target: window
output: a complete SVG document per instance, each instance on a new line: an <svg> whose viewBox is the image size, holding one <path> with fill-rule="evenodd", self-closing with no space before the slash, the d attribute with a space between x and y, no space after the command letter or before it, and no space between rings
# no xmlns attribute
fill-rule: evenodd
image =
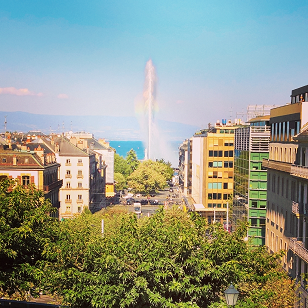
<svg viewBox="0 0 308 308"><path fill-rule="evenodd" d="M78 188L82 188L82 182L79 182L78 184Z"/></svg>
<svg viewBox="0 0 308 308"><path fill-rule="evenodd" d="M229 157L229 151L224 151L224 157Z"/></svg>
<svg viewBox="0 0 308 308"><path fill-rule="evenodd" d="M224 189L228 189L228 183L223 183L223 187Z"/></svg>
<svg viewBox="0 0 308 308"><path fill-rule="evenodd" d="M82 163L82 159L78 159L78 162L79 164Z"/></svg>
<svg viewBox="0 0 308 308"><path fill-rule="evenodd" d="M257 226L258 222L258 219L256 218L251 218L251 226Z"/></svg>
<svg viewBox="0 0 308 308"><path fill-rule="evenodd" d="M211 149L209 152L209 157L213 157L213 151Z"/></svg>
<svg viewBox="0 0 308 308"><path fill-rule="evenodd" d="M6 158L3 158L2 161L4 163L6 163L7 159L6 161Z"/></svg>
<svg viewBox="0 0 308 308"><path fill-rule="evenodd" d="M66 170L66 174L68 175L72 174L70 172L70 170Z"/></svg>
<svg viewBox="0 0 308 308"><path fill-rule="evenodd" d="M67 194L66 196L66 200L70 200L70 194Z"/></svg>
<svg viewBox="0 0 308 308"><path fill-rule="evenodd" d="M233 161L224 161L224 167L227 168L233 168Z"/></svg>
<svg viewBox="0 0 308 308"><path fill-rule="evenodd" d="M216 167L221 168L222 166L222 161L214 161L213 163L213 167Z"/></svg>
<svg viewBox="0 0 308 308"><path fill-rule="evenodd" d="M209 162L208 165L209 167L213 167L213 162Z"/></svg>
<svg viewBox="0 0 308 308"><path fill-rule="evenodd" d="M71 186L70 187L70 182L67 182L66 184L66 188L70 188Z"/></svg>
<svg viewBox="0 0 308 308"><path fill-rule="evenodd" d="M70 159L66 159L66 165L70 165L71 161L70 163Z"/></svg>
<svg viewBox="0 0 308 308"><path fill-rule="evenodd" d="M22 176L22 185L26 186L30 184L30 176Z"/></svg>
<svg viewBox="0 0 308 308"><path fill-rule="evenodd" d="M256 201L252 201L251 204L252 207L257 208L258 206L258 202Z"/></svg>
<svg viewBox="0 0 308 308"><path fill-rule="evenodd" d="M82 195L78 195L78 200L82 200Z"/></svg>
<svg viewBox="0 0 308 308"><path fill-rule="evenodd" d="M78 176L78 178L82 178L83 177L82 172L82 170L78 170L77 178Z"/></svg>

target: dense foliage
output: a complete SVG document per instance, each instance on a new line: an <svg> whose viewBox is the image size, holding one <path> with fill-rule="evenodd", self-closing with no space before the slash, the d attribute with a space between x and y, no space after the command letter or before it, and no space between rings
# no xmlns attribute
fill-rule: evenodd
<svg viewBox="0 0 308 308"><path fill-rule="evenodd" d="M111 212L106 212L102 215L83 215L74 220L65 221L61 226L61 236L58 242L50 251L50 263L45 268L51 290L63 296L64 302L75 307L226 307L223 292L232 281L240 293L240 298L236 307L293 307L294 301L293 284L277 263L278 255L269 255L263 247L251 248L243 239L246 234L246 226L242 225L232 234L228 233L219 224L207 226L203 219L193 213L187 214L175 209L167 211L161 210L152 217L139 220L132 214ZM104 237L100 234L100 226L102 217L105 223Z"/></svg>
<svg viewBox="0 0 308 308"><path fill-rule="evenodd" d="M55 228L59 223L48 215L54 210L49 201L45 200L42 192L35 189L34 186L23 187L16 182L11 180L5 180L0 182L0 297L6 295L10 296L13 294L19 298L27 298L30 288L33 295L39 291L36 287L38 287L43 274L38 265L45 260L44 252L46 247L51 244L55 235Z"/></svg>
<svg viewBox="0 0 308 308"><path fill-rule="evenodd" d="M152 192L157 192L162 189L166 186L166 182L172 178L173 173L173 169L167 164L163 162L147 160L141 163L138 167L128 178L128 186L133 189L134 192L148 194Z"/></svg>
<svg viewBox="0 0 308 308"><path fill-rule="evenodd" d="M49 217L50 205L34 187L26 188L12 182L0 182L0 285L3 296L18 292L21 296L41 290L59 295L65 305L76 307L226 307L223 292L232 281L241 294L236 307L293 307L294 301L293 283L278 264L279 254L269 255L263 247L252 248L244 239L247 230L245 225L240 225L234 233L227 233L220 224L207 225L206 221L194 213L183 213L177 209L165 210L161 209L154 216L138 219L132 214L124 212L117 212L115 207L96 214L84 213L76 218L59 222ZM105 226L103 235L101 231L102 218Z"/></svg>

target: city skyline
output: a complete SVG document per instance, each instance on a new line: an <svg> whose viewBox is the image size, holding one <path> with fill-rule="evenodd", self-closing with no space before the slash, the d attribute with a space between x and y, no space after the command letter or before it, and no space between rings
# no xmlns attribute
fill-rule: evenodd
<svg viewBox="0 0 308 308"><path fill-rule="evenodd" d="M292 3L285 1L261 1L248 3L221 1L196 1L192 2L180 1L156 2L140 1L91 1L86 4L80 1L13 1L1 2L0 9L0 27L3 47L0 52L0 101L1 111L21 111L41 114L60 115L86 115L135 116L135 107L142 98L145 64L151 58L157 71L157 119L165 120L204 127L222 118L235 118L237 113L245 112L247 105L266 104L279 106L289 102L290 90L307 84L306 66L308 61L305 54L307 43L304 39L307 28L308 5L303 1Z"/></svg>

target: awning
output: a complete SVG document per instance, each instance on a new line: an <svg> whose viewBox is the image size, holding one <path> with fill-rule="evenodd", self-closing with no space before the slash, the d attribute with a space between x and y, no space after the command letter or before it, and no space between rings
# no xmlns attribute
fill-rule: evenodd
<svg viewBox="0 0 308 308"><path fill-rule="evenodd" d="M195 211L199 211L197 212L202 211L206 211L206 208L202 205L204 204L193 204Z"/></svg>

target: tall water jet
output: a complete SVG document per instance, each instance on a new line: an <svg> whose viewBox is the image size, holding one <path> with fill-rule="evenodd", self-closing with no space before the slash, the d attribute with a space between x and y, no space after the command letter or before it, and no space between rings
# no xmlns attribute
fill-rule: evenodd
<svg viewBox="0 0 308 308"><path fill-rule="evenodd" d="M155 80L156 78L155 73L155 69L153 65L151 58L146 64L145 73L145 78L144 91L143 93L145 109L147 114L148 123L147 127L148 129L147 152L148 159L152 159L152 149L153 129L154 107L155 84Z"/></svg>

